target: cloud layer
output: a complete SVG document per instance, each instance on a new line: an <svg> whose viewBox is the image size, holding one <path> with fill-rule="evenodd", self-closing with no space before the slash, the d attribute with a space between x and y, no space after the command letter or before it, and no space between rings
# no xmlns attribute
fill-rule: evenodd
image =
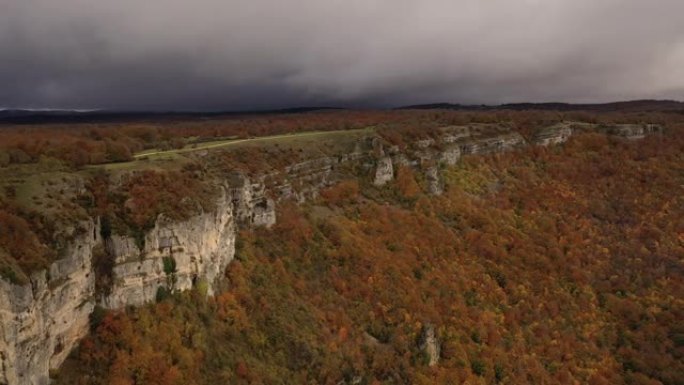
<svg viewBox="0 0 684 385"><path fill-rule="evenodd" d="M301 0L284 1L270 0L148 0L93 1L89 0L0 0L0 107L111 108L142 109L238 109L314 105L381 106L428 102L494 103L528 101L559 101L590 102L644 98L684 98L684 3L680 0Z"/></svg>

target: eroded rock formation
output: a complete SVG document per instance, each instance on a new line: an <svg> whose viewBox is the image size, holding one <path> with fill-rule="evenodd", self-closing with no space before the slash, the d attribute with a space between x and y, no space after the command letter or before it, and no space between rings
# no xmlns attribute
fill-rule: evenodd
<svg viewBox="0 0 684 385"><path fill-rule="evenodd" d="M154 228L145 235L144 244L140 248L133 237L113 236L106 241L108 250L114 261L112 286L110 292L101 301L102 305L108 308L119 308L129 305L139 305L153 301L159 289L184 291L190 289L201 280L207 284L208 294L212 295L216 281L233 258L235 249L235 224L232 207L224 195L219 201L215 212L200 214L182 222L174 222L161 215L157 220Z"/></svg>
<svg viewBox="0 0 684 385"><path fill-rule="evenodd" d="M73 241L66 253L66 257L53 263L48 270L34 273L27 285L15 285L0 279L0 384L47 384L49 369L58 367L64 360L78 340L87 333L89 316L95 305L94 293L95 279L91 264L93 247L100 241L95 221L80 224L84 232Z"/></svg>
<svg viewBox="0 0 684 385"><path fill-rule="evenodd" d="M436 333L434 325L430 324L427 324L422 327L419 343L419 348L422 350L426 357L428 366L434 366L438 364L440 358L441 350L440 344L438 339Z"/></svg>
<svg viewBox="0 0 684 385"><path fill-rule="evenodd" d="M394 169L391 157L386 156L381 158L377 161L377 165L375 171L374 177L373 184L377 186L382 186L394 179Z"/></svg>
<svg viewBox="0 0 684 385"><path fill-rule="evenodd" d="M533 143L537 145L546 146L560 144L565 142L572 136L573 132L573 128L567 124L560 123L549 127L545 128L536 133L532 139Z"/></svg>

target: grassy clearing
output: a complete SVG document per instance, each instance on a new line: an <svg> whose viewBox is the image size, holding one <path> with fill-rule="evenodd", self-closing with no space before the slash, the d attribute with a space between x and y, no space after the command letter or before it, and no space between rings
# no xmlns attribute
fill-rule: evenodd
<svg viewBox="0 0 684 385"><path fill-rule="evenodd" d="M73 186L78 185L74 180L80 177L76 174L68 172L68 168L58 161L46 158L37 163L16 165L0 169L0 198L15 201L24 207L49 211L63 195L73 190Z"/></svg>
<svg viewBox="0 0 684 385"><path fill-rule="evenodd" d="M164 151L152 150L148 150L134 155L134 158L138 159L146 157L150 159L156 159L160 157L212 149L235 146L242 147L240 146L268 143L277 143L285 145L290 144L299 144L303 141L306 142L340 138L352 136L367 135L375 130L371 127L354 130L326 131L307 132L281 135L243 139L234 139L206 142L199 145L195 144L190 147L186 147L181 149Z"/></svg>
<svg viewBox="0 0 684 385"><path fill-rule="evenodd" d="M368 127L364 129L308 132L244 139L224 139L216 141L209 141L199 144L194 144L181 149L163 151L152 149L141 152L134 155L134 160L127 162L118 162L87 166L85 170L103 170L113 172L121 171L150 170L177 170L197 156L204 156L208 151L217 150L232 150L256 148L267 148L272 147L298 149L327 153L332 153L342 150L347 150L357 140L374 132L374 127Z"/></svg>
<svg viewBox="0 0 684 385"><path fill-rule="evenodd" d="M102 170L115 172L120 171L151 170L149 169L160 170L173 170L177 169L184 164L190 161L187 157L177 153L168 151L170 152L164 152L153 155L145 155L138 157L133 161L125 162L110 163L98 165L87 166L85 170Z"/></svg>

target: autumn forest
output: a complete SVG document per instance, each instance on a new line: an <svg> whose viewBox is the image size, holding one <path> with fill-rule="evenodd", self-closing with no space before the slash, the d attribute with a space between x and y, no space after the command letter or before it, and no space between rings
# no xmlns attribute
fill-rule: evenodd
<svg viewBox="0 0 684 385"><path fill-rule="evenodd" d="M434 163L396 164L392 181L378 186L363 165L338 169L335 180L307 199L277 199L275 225L237 227L235 254L212 296L201 282L188 291L159 290L153 303L116 309L96 306L89 319L88 333L50 375L55 384L122 385L145 384L503 384L684 385L684 115L674 112L491 111L408 110L402 111L328 111L194 121L10 125L0 126L0 276L16 285L30 283L32 274L58 260L81 230L64 225L99 217L105 236L124 233L142 243L161 215L178 222L215 209L222 191L215 181L229 178L236 169L252 177L285 169L289 164L349 150L369 136L401 151L419 141L437 138L442 127L497 127L498 132L517 132L528 142L543 128L571 121L597 125L624 123L663 125L663 131L636 141L592 129L578 130L565 143L548 146L524 145L510 151L463 155L455 165L438 165L443 191L432 194L424 171ZM98 291L112 285L112 263L104 253L96 263ZM272 137L259 143L250 139Z"/></svg>

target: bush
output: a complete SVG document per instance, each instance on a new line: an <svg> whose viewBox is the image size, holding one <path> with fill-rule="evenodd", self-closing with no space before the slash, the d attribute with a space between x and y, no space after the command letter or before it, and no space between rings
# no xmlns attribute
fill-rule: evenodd
<svg viewBox="0 0 684 385"><path fill-rule="evenodd" d="M494 368L495 374L495 379L497 383L501 382L505 376L505 374L504 370L502 366L498 364L496 364Z"/></svg>
<svg viewBox="0 0 684 385"><path fill-rule="evenodd" d="M4 249L17 263L24 272L29 272L37 269L46 267L50 259L54 254L54 250L46 247L34 230L43 224L42 219L36 213L25 213L14 210L8 207L8 209L0 208L0 249Z"/></svg>
<svg viewBox="0 0 684 385"><path fill-rule="evenodd" d="M159 286L157 290L155 300L156 298L156 302L161 302L170 297L171 293L167 288L163 286Z"/></svg>
<svg viewBox="0 0 684 385"><path fill-rule="evenodd" d="M325 200L327 202L334 205L351 204L357 200L359 193L359 185L357 180L349 180L340 182L336 185L321 191L321 195Z"/></svg>
<svg viewBox="0 0 684 385"><path fill-rule="evenodd" d="M200 278L199 278L195 284L195 289L200 296L202 297L206 297L208 293L209 287L209 285L206 279Z"/></svg>
<svg viewBox="0 0 684 385"><path fill-rule="evenodd" d="M89 322L91 330L93 331L97 330L98 326L101 324L105 317L108 311L99 305L96 305L93 310L89 317Z"/></svg>
<svg viewBox="0 0 684 385"><path fill-rule="evenodd" d="M10 283L15 284L21 284L28 283L28 279L21 280L14 269L10 266L2 266L0 269L0 277L7 279Z"/></svg>
<svg viewBox="0 0 684 385"><path fill-rule="evenodd" d="M473 373L479 376L483 376L485 373L486 369L485 365L482 361L478 360L473 360L471 363L471 369Z"/></svg>
<svg viewBox="0 0 684 385"><path fill-rule="evenodd" d="M164 272L168 275L170 275L176 272L176 262L174 258L172 257L165 257L163 258L163 262Z"/></svg>
<svg viewBox="0 0 684 385"><path fill-rule="evenodd" d="M104 247L99 245L92 250L92 262L95 275L95 289L97 295L108 295L111 291L113 280L114 257L107 253Z"/></svg>

